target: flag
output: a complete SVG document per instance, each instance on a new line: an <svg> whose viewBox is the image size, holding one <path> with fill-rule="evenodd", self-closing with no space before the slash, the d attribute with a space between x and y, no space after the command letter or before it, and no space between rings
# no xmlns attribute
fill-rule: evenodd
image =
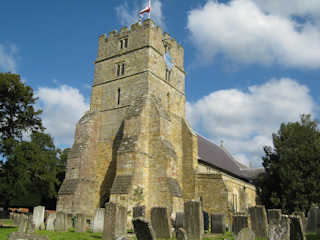
<svg viewBox="0 0 320 240"><path fill-rule="evenodd" d="M145 13L149 13L149 15L151 11L151 7L150 0L148 2L148 6L139 12L140 16L141 15Z"/></svg>

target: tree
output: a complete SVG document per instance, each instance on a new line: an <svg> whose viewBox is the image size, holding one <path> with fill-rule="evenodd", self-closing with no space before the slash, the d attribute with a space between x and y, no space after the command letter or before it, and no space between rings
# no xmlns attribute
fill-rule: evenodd
<svg viewBox="0 0 320 240"><path fill-rule="evenodd" d="M21 140L24 132L31 131L39 130L43 130L40 117L41 110L35 110L33 106L37 98L34 97L32 88L24 85L24 84L21 80L19 75L8 73L0 73L0 153L4 156L9 153L12 146L14 146L14 141Z"/></svg>
<svg viewBox="0 0 320 240"><path fill-rule="evenodd" d="M263 158L263 165L265 169L265 173L261 175L258 181L258 185L260 189L260 195L263 202L267 208L279 208L288 213L295 211L307 211L313 203L320 204L320 186L319 182L320 176L320 133L317 121L311 119L311 115L301 115L301 122L290 122L286 124L282 123L278 132L272 135L274 147L264 147L265 156Z"/></svg>

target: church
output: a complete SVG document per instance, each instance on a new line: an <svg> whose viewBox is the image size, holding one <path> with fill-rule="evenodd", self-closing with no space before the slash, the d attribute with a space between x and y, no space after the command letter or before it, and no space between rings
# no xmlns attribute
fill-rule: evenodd
<svg viewBox="0 0 320 240"><path fill-rule="evenodd" d="M57 211L75 214L80 213L93 217L96 208L102 208L108 202L115 202L127 207L129 220L132 215L132 207L143 204L146 208L146 217L150 217L150 208L158 206L167 206L172 216L177 212L183 212L184 201L195 200L201 201L204 211L211 213L221 213L227 216L237 212L246 212L248 207L256 205L256 189L252 182L263 169L251 169L236 161L226 149L213 143L193 131L186 119L185 106L186 102L185 90L184 49L176 40L166 33L150 19L131 25L130 29L126 27L99 37L97 58L95 62L94 80L92 87L90 109L77 123L74 143L68 157L66 177L59 191L57 206Z"/></svg>

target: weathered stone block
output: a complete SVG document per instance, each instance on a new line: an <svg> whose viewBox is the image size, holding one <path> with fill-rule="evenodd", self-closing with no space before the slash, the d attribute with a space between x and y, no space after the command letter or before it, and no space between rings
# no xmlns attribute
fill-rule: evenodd
<svg viewBox="0 0 320 240"><path fill-rule="evenodd" d="M98 208L95 213L95 216L93 222L93 232L103 232L104 222L105 209L103 208Z"/></svg>
<svg viewBox="0 0 320 240"><path fill-rule="evenodd" d="M85 232L86 230L86 216L83 214L77 214L77 216L75 228L75 232Z"/></svg>
<svg viewBox="0 0 320 240"><path fill-rule="evenodd" d="M26 233L27 232L28 222L28 217L23 215L22 215L23 217L20 222L18 229L18 232L22 233Z"/></svg>
<svg viewBox="0 0 320 240"><path fill-rule="evenodd" d="M56 214L49 214L46 220L46 230L49 231L54 231L55 227Z"/></svg>
<svg viewBox="0 0 320 240"><path fill-rule="evenodd" d="M265 238L267 237L268 229L268 223L266 211L264 206L255 206L249 208L249 212L251 224L252 231L255 233L256 237L261 238Z"/></svg>
<svg viewBox="0 0 320 240"><path fill-rule="evenodd" d="M225 215L223 214L211 214L211 233L215 233L224 234L226 230L226 222Z"/></svg>
<svg viewBox="0 0 320 240"><path fill-rule="evenodd" d="M57 212L56 214L55 231L59 232L63 232L67 230L66 225L66 216L65 216L66 214L62 212Z"/></svg>
<svg viewBox="0 0 320 240"><path fill-rule="evenodd" d="M269 209L267 210L268 216L268 223L271 225L280 225L281 217L281 209Z"/></svg>
<svg viewBox="0 0 320 240"><path fill-rule="evenodd" d="M308 212L307 224L306 229L307 232L317 232L317 228L319 227L320 228L319 224L320 226L320 209L317 207L312 207Z"/></svg>
<svg viewBox="0 0 320 240"><path fill-rule="evenodd" d="M303 226L301 218L298 216L290 216L290 221L291 219L290 226L290 240L305 240L305 234L303 230Z"/></svg>
<svg viewBox="0 0 320 240"><path fill-rule="evenodd" d="M254 240L256 239L256 235L255 234L251 229L247 228L243 228L238 234L235 239L238 240Z"/></svg>
<svg viewBox="0 0 320 240"><path fill-rule="evenodd" d="M232 232L234 236L237 236L242 229L244 228L248 228L248 216L244 215L236 215L232 216Z"/></svg>
<svg viewBox="0 0 320 240"><path fill-rule="evenodd" d="M110 202L106 204L105 209L104 227L102 240L114 240L120 237L126 236L127 232L126 230L127 218L127 209L124 207L120 205L115 203Z"/></svg>
<svg viewBox="0 0 320 240"><path fill-rule="evenodd" d="M269 224L268 231L268 239L271 240L290 240L290 220L288 217L288 216L283 215L281 218L281 219L279 224Z"/></svg>
<svg viewBox="0 0 320 240"><path fill-rule="evenodd" d="M150 223L145 219L141 217L138 217L133 220L134 231L138 240L154 240L156 239L154 231Z"/></svg>
<svg viewBox="0 0 320 240"><path fill-rule="evenodd" d="M168 213L168 209L165 207L155 207L151 209L151 220L152 226L154 230L157 239L158 238L170 238L172 237L171 232L171 227L172 229L170 217Z"/></svg>
<svg viewBox="0 0 320 240"><path fill-rule="evenodd" d="M203 226L202 213L200 203L199 201L189 201L184 204L184 221L183 225L188 237L188 239L193 240L199 240L202 238Z"/></svg>
<svg viewBox="0 0 320 240"><path fill-rule="evenodd" d="M43 206L38 206L34 208L33 213L33 220L32 220L35 225L35 228L38 229L39 229L42 223L44 223L44 219L45 207Z"/></svg>

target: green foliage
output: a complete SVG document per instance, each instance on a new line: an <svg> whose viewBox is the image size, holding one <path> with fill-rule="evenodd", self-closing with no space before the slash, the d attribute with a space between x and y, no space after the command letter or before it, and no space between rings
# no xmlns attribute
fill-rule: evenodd
<svg viewBox="0 0 320 240"><path fill-rule="evenodd" d="M33 106L37 98L34 97L32 88L24 85L24 83L20 80L20 76L15 74L7 73L0 73L0 143L0 151L4 156L9 151L12 144L14 140L21 140L22 136L24 132L29 131L39 130L43 129L39 115L40 115L41 111L36 111Z"/></svg>
<svg viewBox="0 0 320 240"><path fill-rule="evenodd" d="M260 191L260 197L267 208L279 208L288 213L295 211L307 211L313 203L320 204L320 185L317 183L320 178L320 133L317 122L311 119L311 115L301 115L301 122L290 122L286 124L283 123L277 133L273 134L273 142L274 148L268 147L264 147L265 155L263 158L263 165L266 171L258 180L258 184Z"/></svg>

